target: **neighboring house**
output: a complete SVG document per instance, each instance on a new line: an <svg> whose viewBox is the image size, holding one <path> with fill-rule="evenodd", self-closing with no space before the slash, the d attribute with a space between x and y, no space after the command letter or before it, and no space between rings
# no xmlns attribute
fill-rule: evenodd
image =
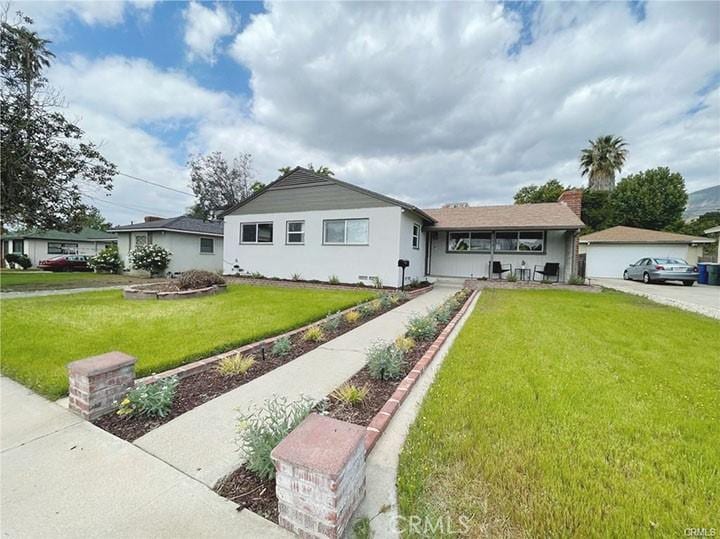
<svg viewBox="0 0 720 539"><path fill-rule="evenodd" d="M224 274L259 272L268 277L291 278L295 273L303 279L328 280L330 276L337 276L341 282L371 284L375 276L388 286L399 286L402 280L398 262L401 258L411 262L405 273L406 282L437 276L466 277L486 277L491 259L519 267L524 260L528 268L550 262L559 263L563 280L575 271L576 239L583 225L579 218L581 195L579 191L566 192L565 203L484 207L463 207L426 210L339 180L297 167L257 193L224 212Z"/></svg>
<svg viewBox="0 0 720 539"><path fill-rule="evenodd" d="M34 266L38 265L39 261L63 254L72 254L94 256L108 245L117 242L116 234L86 228L77 233L49 230L31 231L10 233L2 235L2 260L4 265L4 258L6 253L24 254L28 256Z"/></svg>
<svg viewBox="0 0 720 539"><path fill-rule="evenodd" d="M586 269L585 273L587 277L621 278L626 267L644 257L675 257L683 259L692 264L696 264L703 251L703 245L715 242L711 238L692 236L653 230L621 226L617 226L605 230L585 235L580 237L580 254L584 253L586 258Z"/></svg>
<svg viewBox="0 0 720 539"><path fill-rule="evenodd" d="M714 243L719 244L715 246L717 262L720 263L720 226L715 226L717 227L712 227L708 229L704 230L704 233L715 237Z"/></svg>
<svg viewBox="0 0 720 539"><path fill-rule="evenodd" d="M170 273L179 273L192 269L200 269L220 272L223 268L223 223L215 221L207 221L184 216L166 219L155 217L145 217L142 223L119 226L112 229L118 235L118 250L127 270L131 269L127 261L128 253L136 247L150 243L158 245L172 253L170 263L166 271Z"/></svg>

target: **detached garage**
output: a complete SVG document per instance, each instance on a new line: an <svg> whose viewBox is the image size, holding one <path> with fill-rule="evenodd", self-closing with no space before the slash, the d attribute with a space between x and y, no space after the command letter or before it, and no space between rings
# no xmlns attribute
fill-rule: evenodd
<svg viewBox="0 0 720 539"><path fill-rule="evenodd" d="M715 241L709 238L622 226L611 228L579 237L579 253L585 255L585 276L589 278L622 278L623 271L629 265L644 257L675 257L683 259L692 264L696 264L703 251L703 245Z"/></svg>

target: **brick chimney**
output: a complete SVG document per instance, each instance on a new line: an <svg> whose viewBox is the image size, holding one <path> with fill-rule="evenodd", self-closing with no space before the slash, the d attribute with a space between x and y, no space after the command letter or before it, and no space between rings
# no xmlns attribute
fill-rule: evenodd
<svg viewBox="0 0 720 539"><path fill-rule="evenodd" d="M164 218L156 216L146 216L145 215L144 220L145 223L153 221L163 220Z"/></svg>
<svg viewBox="0 0 720 539"><path fill-rule="evenodd" d="M578 217L581 217L583 191L580 189L572 189L564 192L559 196L558 202L562 203L569 207Z"/></svg>

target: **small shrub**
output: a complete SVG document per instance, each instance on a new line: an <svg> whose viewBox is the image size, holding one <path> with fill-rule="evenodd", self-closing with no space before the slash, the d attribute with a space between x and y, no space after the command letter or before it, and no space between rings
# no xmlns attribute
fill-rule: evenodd
<svg viewBox="0 0 720 539"><path fill-rule="evenodd" d="M172 254L171 252L156 244L145 244L130 251L128 255L128 262L133 269L145 270L153 274L161 273L166 269L169 264Z"/></svg>
<svg viewBox="0 0 720 539"><path fill-rule="evenodd" d="M304 341L315 342L321 342L325 337L323 330L320 326L312 326L305 331L302 337Z"/></svg>
<svg viewBox="0 0 720 539"><path fill-rule="evenodd" d="M383 283L382 279L376 276L370 277L371 282L373 287L379 289L383 288Z"/></svg>
<svg viewBox="0 0 720 539"><path fill-rule="evenodd" d="M121 258L119 254L117 245L113 243L107 246L95 256L88 259L88 266L98 273L120 273L124 266Z"/></svg>
<svg viewBox="0 0 720 539"><path fill-rule="evenodd" d="M177 286L182 290L187 290L205 288L215 285L220 285L225 284L225 280L220 276L213 272L202 270L190 270L182 273L177 280Z"/></svg>
<svg viewBox="0 0 720 539"><path fill-rule="evenodd" d="M406 301L410 298L409 297L407 293L403 291L396 291L391 296L394 304L397 304L401 302Z"/></svg>
<svg viewBox="0 0 720 539"><path fill-rule="evenodd" d="M509 273L506 278L506 281L509 282L513 283L517 281L518 279L516 275L512 273Z"/></svg>
<svg viewBox="0 0 720 539"><path fill-rule="evenodd" d="M367 354L367 358L368 370L371 377L375 379L386 380L397 379L402 377L405 360L403 352L393 344L389 344L379 341L369 347Z"/></svg>
<svg viewBox="0 0 720 539"><path fill-rule="evenodd" d="M325 319L322 326L325 331L334 331L338 329L341 323L342 319L340 313L336 313L332 314L328 314Z"/></svg>
<svg viewBox="0 0 720 539"><path fill-rule="evenodd" d="M273 355L278 356L284 356L289 354L292 348L292 344L290 338L286 335L275 340L272 347L271 351Z"/></svg>
<svg viewBox="0 0 720 539"><path fill-rule="evenodd" d="M15 268L16 266L20 266L22 270L26 270L32 266L32 262L27 255L20 253L8 253L5 255L5 259L9 267Z"/></svg>
<svg viewBox="0 0 720 539"><path fill-rule="evenodd" d="M231 356L228 356L220 360L217 366L217 370L222 376L243 375L255 364L255 358L251 355L245 355L241 353L237 353Z"/></svg>
<svg viewBox="0 0 720 539"><path fill-rule="evenodd" d="M449 306L445 303L432 310L429 314L434 317L437 323L441 325L447 324L450 320L452 316L452 312Z"/></svg>
<svg viewBox="0 0 720 539"><path fill-rule="evenodd" d="M406 335L420 341L428 341L433 339L437 330L437 322L434 316L429 314L427 315L415 315L409 319L406 325Z"/></svg>
<svg viewBox="0 0 720 539"><path fill-rule="evenodd" d="M366 287L365 283L361 281L358 281L356 284L357 287L362 287L362 288Z"/></svg>
<svg viewBox="0 0 720 539"><path fill-rule="evenodd" d="M263 407L253 406L246 414L241 414L238 420L237 427L239 434L239 449L246 461L244 465L261 479L271 479L275 477L275 469L270 457L270 453L280 442L284 438L309 415L314 405L313 401L305 397L297 401L290 402L285 398L276 396L271 399L266 400Z"/></svg>
<svg viewBox="0 0 720 539"><path fill-rule="evenodd" d="M129 391L120 403L117 413L120 416L130 417L136 415L144 415L154 417L164 417L169 413L179 381L177 377L171 377L152 383L139 385Z"/></svg>
<svg viewBox="0 0 720 539"><path fill-rule="evenodd" d="M395 341L395 346L404 353L406 353L413 349L416 345L415 341L412 337L399 336Z"/></svg>
<svg viewBox="0 0 720 539"><path fill-rule="evenodd" d="M294 281L298 281L302 280L302 276L298 273L293 273L291 277L292 280Z"/></svg>
<svg viewBox="0 0 720 539"><path fill-rule="evenodd" d="M352 406L358 406L363 402L370 389L366 386L359 387L353 384L345 383L334 391L332 394L333 397L344 404Z"/></svg>
<svg viewBox="0 0 720 539"><path fill-rule="evenodd" d="M250 273L251 278L258 279L263 279L266 277L261 273L256 271Z"/></svg>
<svg viewBox="0 0 720 539"><path fill-rule="evenodd" d="M380 296L378 301L383 309L387 309L392 307L396 302L393 301L393 295L386 293L385 293Z"/></svg>
<svg viewBox="0 0 720 539"><path fill-rule="evenodd" d="M360 316L360 317L364 318L369 316L375 313L375 310L371 304L372 303L363 303L357 307L357 310Z"/></svg>
<svg viewBox="0 0 720 539"><path fill-rule="evenodd" d="M356 310L353 310L346 312L344 316L345 321L351 324L353 324L357 322L360 318L360 313Z"/></svg>
<svg viewBox="0 0 720 539"><path fill-rule="evenodd" d="M584 285L586 280L582 277L578 275L573 275L568 279L567 284L572 285Z"/></svg>
<svg viewBox="0 0 720 539"><path fill-rule="evenodd" d="M340 284L340 279L335 275L330 275L328 278L328 283L333 285L337 285Z"/></svg>

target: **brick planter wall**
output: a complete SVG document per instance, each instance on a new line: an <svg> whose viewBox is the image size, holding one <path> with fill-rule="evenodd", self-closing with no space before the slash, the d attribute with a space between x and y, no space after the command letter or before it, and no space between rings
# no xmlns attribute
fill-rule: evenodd
<svg viewBox="0 0 720 539"><path fill-rule="evenodd" d="M352 516L365 494L365 428L317 414L311 414L273 450L271 455L276 469L276 493L278 500L279 524L300 537L313 538L338 538L342 536Z"/></svg>
<svg viewBox="0 0 720 539"><path fill-rule="evenodd" d="M68 364L69 376L69 409L87 420L93 420L116 409L115 402L122 398L127 391L134 386L134 366L137 359L121 352L108 353L73 362Z"/></svg>

